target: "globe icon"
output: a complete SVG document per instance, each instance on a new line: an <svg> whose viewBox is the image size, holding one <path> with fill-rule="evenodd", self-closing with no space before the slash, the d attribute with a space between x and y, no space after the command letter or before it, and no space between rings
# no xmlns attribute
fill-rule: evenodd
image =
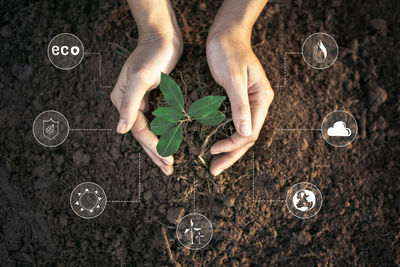
<svg viewBox="0 0 400 267"><path fill-rule="evenodd" d="M314 208L316 202L315 195L313 192L313 191L307 189L303 189L298 191L294 194L292 201L293 200L294 207L298 210L304 212L312 209L313 208Z"/></svg>

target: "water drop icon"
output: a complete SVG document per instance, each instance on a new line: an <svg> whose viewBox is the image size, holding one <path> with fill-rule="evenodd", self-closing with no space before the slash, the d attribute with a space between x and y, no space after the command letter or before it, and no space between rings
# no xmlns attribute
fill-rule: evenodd
<svg viewBox="0 0 400 267"><path fill-rule="evenodd" d="M314 50L313 55L314 60L318 62L318 63L322 63L326 60L327 56L327 50L325 46L322 42L320 39L317 45Z"/></svg>

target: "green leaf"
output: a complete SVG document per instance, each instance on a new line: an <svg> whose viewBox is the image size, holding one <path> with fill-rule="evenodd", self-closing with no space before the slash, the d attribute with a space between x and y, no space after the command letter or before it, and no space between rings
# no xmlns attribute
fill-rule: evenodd
<svg viewBox="0 0 400 267"><path fill-rule="evenodd" d="M195 101L190 107L188 111L188 115L191 117L196 118L200 118L205 117L208 115L215 113L219 107L225 99L225 96L207 96L202 98Z"/></svg>
<svg viewBox="0 0 400 267"><path fill-rule="evenodd" d="M152 113L155 117L160 118L162 118L168 121L176 123L177 122L181 119L183 118L184 114L181 112L172 107L161 107L152 112Z"/></svg>
<svg viewBox="0 0 400 267"><path fill-rule="evenodd" d="M171 122L162 118L156 118L154 119L153 119L150 125L151 127L152 132L156 135L161 135L163 134L174 127L176 124L176 122Z"/></svg>
<svg viewBox="0 0 400 267"><path fill-rule="evenodd" d="M215 111L217 112L213 113L201 118L194 118L194 119L203 124L208 125L217 125L221 123L225 119L225 115L220 111Z"/></svg>
<svg viewBox="0 0 400 267"><path fill-rule="evenodd" d="M179 110L180 111L184 112L184 101L182 92L180 88L172 78L167 75L163 73L161 73L160 89L167 103L171 106Z"/></svg>
<svg viewBox="0 0 400 267"><path fill-rule="evenodd" d="M171 155L175 153L178 149L180 145L183 140L182 126L180 123L179 125L169 130L164 134L161 136L159 141L157 145L157 151L161 156L166 157Z"/></svg>

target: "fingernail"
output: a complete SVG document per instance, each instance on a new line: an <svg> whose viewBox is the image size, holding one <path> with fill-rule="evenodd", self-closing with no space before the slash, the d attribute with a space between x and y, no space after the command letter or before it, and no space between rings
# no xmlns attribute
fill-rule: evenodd
<svg viewBox="0 0 400 267"><path fill-rule="evenodd" d="M171 166L162 166L161 169L164 173L165 174L168 176L172 174L173 172L173 167Z"/></svg>
<svg viewBox="0 0 400 267"><path fill-rule="evenodd" d="M117 126L117 132L122 133L124 132L127 126L127 121L123 119L120 119Z"/></svg>
<svg viewBox="0 0 400 267"><path fill-rule="evenodd" d="M250 136L251 135L251 131L252 131L250 123L247 121L241 123L240 128L242 135L246 136Z"/></svg>
<svg viewBox="0 0 400 267"><path fill-rule="evenodd" d="M161 169L165 175L169 176L167 169L165 167L161 167Z"/></svg>
<svg viewBox="0 0 400 267"><path fill-rule="evenodd" d="M223 171L219 169L213 172L213 176L217 176Z"/></svg>
<svg viewBox="0 0 400 267"><path fill-rule="evenodd" d="M217 150L213 149L210 149L210 153L213 155L220 154L221 152Z"/></svg>

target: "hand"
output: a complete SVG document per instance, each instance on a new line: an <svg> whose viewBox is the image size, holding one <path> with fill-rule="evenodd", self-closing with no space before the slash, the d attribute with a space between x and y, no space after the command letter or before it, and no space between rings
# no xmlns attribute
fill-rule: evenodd
<svg viewBox="0 0 400 267"><path fill-rule="evenodd" d="M257 139L262 128L270 105L275 95L265 74L262 66L251 48L250 35L247 31L243 33L239 27L232 29L225 28L221 31L215 30L210 32L207 42L207 59L210 70L216 82L223 87L224 87L231 103L232 117L236 131L231 137L217 142L210 149L211 154L216 155L212 160L210 170L213 175L217 175L234 164L254 143Z"/></svg>
<svg viewBox="0 0 400 267"><path fill-rule="evenodd" d="M159 166L166 175L173 174L173 156L161 157L157 152L156 147L158 139L149 128L149 124L145 116L145 112L148 112L148 102L146 93L155 88L159 85L160 81L161 72L170 73L178 61L182 53L183 45L181 36L179 30L170 33L150 32L140 34L138 45L128 58L125 63L121 71L117 82L110 96L112 102L120 113L120 117L117 128L117 132L123 134L131 130L134 136L155 164Z"/></svg>

